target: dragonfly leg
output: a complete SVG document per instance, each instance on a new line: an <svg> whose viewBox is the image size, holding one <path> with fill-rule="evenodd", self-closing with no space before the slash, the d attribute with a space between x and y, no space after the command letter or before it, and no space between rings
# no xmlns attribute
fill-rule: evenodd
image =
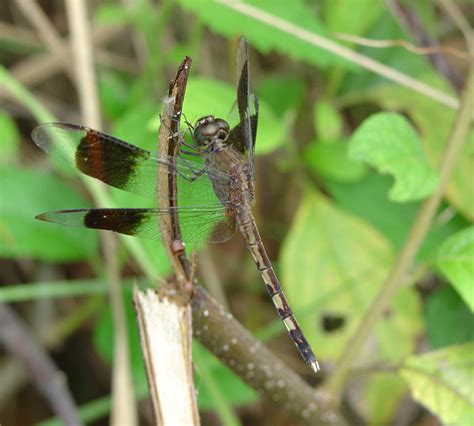
<svg viewBox="0 0 474 426"><path fill-rule="evenodd" d="M187 181L192 182L196 180L206 172L206 170L207 169L203 168L201 170L195 171L190 175L186 174L179 170L177 170L177 173L182 177L187 180Z"/></svg>
<svg viewBox="0 0 474 426"><path fill-rule="evenodd" d="M201 152L202 154L202 150L200 148L193 144L191 144L185 141L184 137L183 137L180 142L180 145L183 145L195 151Z"/></svg>
<svg viewBox="0 0 474 426"><path fill-rule="evenodd" d="M187 131L189 131L191 135L191 137L194 131L194 126L188 120L186 116L183 111L182 115L184 118L184 123L187 127ZM201 152L201 149L194 144L190 144L185 141L184 137L183 136L181 143L187 147L194 150Z"/></svg>
<svg viewBox="0 0 474 426"><path fill-rule="evenodd" d="M188 155L199 157L202 157L202 154L195 152L188 151L183 149L180 149L180 153L182 153Z"/></svg>
<svg viewBox="0 0 474 426"><path fill-rule="evenodd" d="M188 121L187 117L183 111L182 114L183 118L184 116L184 122L187 126L189 128L193 131L194 131L194 127L191 122Z"/></svg>
<svg viewBox="0 0 474 426"><path fill-rule="evenodd" d="M183 145L188 148L194 151L196 151L202 155L203 151L199 147L194 144L189 144L191 143L186 142L185 137L186 132L188 131L192 134L194 130L194 128L190 122L187 119L183 112L182 114L184 117L185 123L187 127L187 128L183 133L181 138L180 139L180 145ZM183 152L190 155L196 155L190 153L183 150L180 150Z"/></svg>
<svg viewBox="0 0 474 426"><path fill-rule="evenodd" d="M186 131L182 132L178 131L171 134L170 134L169 139L179 138L178 139L179 143L180 143L184 140L184 136ZM160 125L163 125L171 133L171 127L162 120L162 116L163 115L159 114L160 120ZM177 122L179 126L180 118L175 115L173 115L171 119L173 121Z"/></svg>

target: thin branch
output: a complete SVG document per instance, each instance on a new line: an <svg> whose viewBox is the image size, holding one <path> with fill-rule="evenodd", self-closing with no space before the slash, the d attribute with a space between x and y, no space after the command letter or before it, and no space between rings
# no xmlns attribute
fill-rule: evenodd
<svg viewBox="0 0 474 426"><path fill-rule="evenodd" d="M74 75L73 68L70 61L67 56L71 54L64 44L63 44L61 36L56 32L53 25L35 0L16 0L17 5L25 16L37 31L39 37L47 46L49 50L63 59L62 64L63 68L74 82Z"/></svg>
<svg viewBox="0 0 474 426"><path fill-rule="evenodd" d="M65 1L68 23L71 34L71 45L74 56L75 74L75 80L80 104L81 114L85 124L94 128L101 129L101 123L98 97L93 55L86 6L83 0L78 1L70 0Z"/></svg>
<svg viewBox="0 0 474 426"><path fill-rule="evenodd" d="M124 55L119 54L103 49L105 50L98 50L96 53L97 59L97 63L105 67L112 68L120 71L124 71L133 74L137 74L140 72L140 68L138 64L131 58Z"/></svg>
<svg viewBox="0 0 474 426"><path fill-rule="evenodd" d="M26 51L30 51L34 53L43 48L43 45L33 31L4 22L0 20L0 38L19 45ZM95 46L95 48L97 59L97 63L105 67L112 68L120 71L124 71L133 74L138 74L140 71L140 67L137 62L133 58L117 53L111 51L104 48L100 50L100 46ZM64 47L67 48L69 53L69 47L67 47L67 40L62 41ZM93 31L94 44L96 45L95 36L96 32ZM54 52L47 53L52 57L56 56ZM27 61L32 60L29 57Z"/></svg>
<svg viewBox="0 0 474 426"><path fill-rule="evenodd" d="M445 0L437 0L438 4L442 7L451 18L458 27L463 35L467 45L468 50L472 56L474 53L474 33L472 28L469 22L461 11L454 2Z"/></svg>
<svg viewBox="0 0 474 426"><path fill-rule="evenodd" d="M26 59L11 67L10 72L19 83L29 87L35 86L63 70L64 56L53 52L42 53ZM92 36L94 44L96 48L111 41L126 30L126 26L101 26L92 30ZM0 98L8 97L8 93L4 90L0 90ZM66 39L65 43L69 43Z"/></svg>
<svg viewBox="0 0 474 426"><path fill-rule="evenodd" d="M162 195L158 200L158 207L168 210L171 214L160 216L159 225L163 235L171 235L171 244L165 243L164 248L174 270L178 286L186 293L185 287L191 280L191 269L189 260L186 258L182 241L180 225L176 209L177 205L177 180L176 171L170 163L168 168L160 167L158 171L157 184ZM164 158L177 157L179 150L179 127L186 88L192 61L190 57L185 57L178 70L175 79L170 83L167 97L164 102L163 114L160 121L157 150L158 156ZM174 241L179 243L178 249L173 246ZM179 250L183 257L177 255Z"/></svg>
<svg viewBox="0 0 474 426"><path fill-rule="evenodd" d="M167 425L182 424L196 425L200 424L193 378L191 350L192 329L191 324L191 310L188 293L184 291L186 278L181 273L172 284L161 286L158 294L150 290L144 292L134 291L134 302L140 333L141 346L146 368L155 420L157 424ZM178 69L176 77L170 84L169 93L162 112L158 143L158 155L163 157L175 151L177 136L177 118L181 112L191 61L186 57ZM158 198L158 208L167 209L170 213L157 219L164 235L173 235L173 242L164 242L164 247L172 262L180 263L174 246L178 245L179 249L184 249L184 244L178 242L180 238L179 224L170 207L175 202L171 194L175 189L176 177L173 169L165 170L157 168L157 189L165 195Z"/></svg>
<svg viewBox="0 0 474 426"><path fill-rule="evenodd" d="M419 248L429 230L442 198L450 176L453 171L462 148L467 141L467 135L470 128L474 103L474 59L471 59L469 72L466 85L463 91L460 109L453 124L439 168L439 185L435 192L421 206L403 246L390 273L386 279L380 291L362 320L358 328L348 343L339 360L337 368L325 386L332 401L333 406L337 406L341 397L343 387L348 375L349 371L378 320L392 300L394 294L399 287L412 264Z"/></svg>
<svg viewBox="0 0 474 426"><path fill-rule="evenodd" d="M150 56L144 33L140 31L134 31L131 33L131 37L135 54L136 61L140 69L144 69L146 62ZM124 7L128 9L128 13L134 13L133 7L137 7L132 0L122 0L121 2Z"/></svg>
<svg viewBox="0 0 474 426"><path fill-rule="evenodd" d="M131 425L138 424L135 401L132 374L130 362L130 357L128 332L121 281L120 273L117 256L117 241L114 235L103 231L101 237L103 246L109 284L109 297L111 302L112 312L112 318L114 330L114 354L112 374L112 393L111 416L110 425L116 425L124 424Z"/></svg>
<svg viewBox="0 0 474 426"><path fill-rule="evenodd" d="M407 50L418 55L425 55L430 56L434 54L447 53L464 60L468 59L469 55L463 51L453 47L434 44L427 45L426 47L420 46L416 46L403 39L371 39L344 33L334 33L333 35L338 39L362 46L377 48L402 47Z"/></svg>
<svg viewBox="0 0 474 426"><path fill-rule="evenodd" d="M2 373L0 380L0 410L3 412L7 404L11 402L13 396L18 393L20 389L28 383L30 379L28 375L28 372L19 361L19 357L10 356L7 360L5 356L0 363L0 370Z"/></svg>
<svg viewBox="0 0 474 426"><path fill-rule="evenodd" d="M408 4L404 4L399 0L387 0L386 2L393 15L399 20L401 25L406 28L412 34L423 49L429 49L428 54L428 59L440 75L444 76L445 80L450 83L455 90L459 91L462 86L462 79L458 73L449 65L442 54L443 50L447 53L455 54L459 50L449 47L437 46L437 41L431 36L425 28L421 20L415 11Z"/></svg>
<svg viewBox="0 0 474 426"><path fill-rule="evenodd" d="M41 48L42 46L40 41L34 32L28 29L14 25L4 21L0 21L0 38L14 43L19 44L29 49L35 50Z"/></svg>
<svg viewBox="0 0 474 426"><path fill-rule="evenodd" d="M58 319L52 327L45 330L37 336L34 336L45 349L52 350L61 345L67 337L71 335L89 319L99 312L103 306L104 300L102 296L94 296L88 298L85 302L81 304L65 317ZM0 409L5 405L6 401L10 400L11 396L26 383L29 379L28 373L19 362L21 358L15 357L3 363L0 367L2 373L0 381ZM1 303L7 303L10 301L7 300Z"/></svg>
<svg viewBox="0 0 474 426"><path fill-rule="evenodd" d="M12 75L4 66L0 64L0 92L5 92L11 97L15 98L17 101L30 111L31 115L39 122L43 122L54 121L54 118L32 94L16 79Z"/></svg>
<svg viewBox="0 0 474 426"><path fill-rule="evenodd" d="M66 384L63 373L58 369L48 355L29 332L26 325L21 318L17 316L15 312L5 304L0 304L0 339L3 343L15 357L21 360L41 393L48 401L52 409L63 422L68 425L80 425L81 423L72 397Z"/></svg>
<svg viewBox="0 0 474 426"><path fill-rule="evenodd" d="M115 333L114 340L114 355L112 375L112 402L111 425L123 424L132 425L137 424L137 417L133 392L133 385L130 364L129 344L119 268L117 257L117 243L114 235L106 232L101 232L101 239L106 266L106 271L109 284L109 292L112 308L112 315ZM80 103L81 114L85 123L95 128L101 128L100 112L94 63L92 45L85 1L66 0L66 8L68 23L71 29L71 38L77 74L77 86Z"/></svg>
<svg viewBox="0 0 474 426"><path fill-rule="evenodd" d="M271 26L320 48L324 49L359 66L400 84L420 93L452 109L456 109L460 106L458 99L436 89L424 83L357 52L343 46L331 40L305 30L293 24L267 12L250 5L234 0L215 0L219 3L227 7Z"/></svg>

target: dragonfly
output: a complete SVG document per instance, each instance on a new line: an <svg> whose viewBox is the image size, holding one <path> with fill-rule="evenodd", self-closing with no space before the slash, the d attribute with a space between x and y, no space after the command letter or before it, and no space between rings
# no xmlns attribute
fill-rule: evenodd
<svg viewBox="0 0 474 426"><path fill-rule="evenodd" d="M58 122L39 125L32 131L32 138L39 147L59 161L73 166L83 173L116 188L149 197L161 198L160 180L169 173L173 173L177 182L177 198L170 208L99 208L52 211L38 215L37 219L67 226L107 230L122 234L155 240L172 241L173 237L159 226L159 216L172 214L178 217L184 242L224 242L231 238L236 227L240 231L278 313L303 360L316 372L320 370L318 362L291 309L267 254L251 210L254 202L255 169L254 158L258 119L258 98L249 92L249 57L247 40L241 36L237 49L237 95L236 106L237 123L232 129L226 120L210 115L198 119L194 126L186 120L191 141L187 142L186 137L180 137L180 153L176 156L154 155L150 152L109 135L80 125ZM166 197L172 197L167 190Z"/></svg>

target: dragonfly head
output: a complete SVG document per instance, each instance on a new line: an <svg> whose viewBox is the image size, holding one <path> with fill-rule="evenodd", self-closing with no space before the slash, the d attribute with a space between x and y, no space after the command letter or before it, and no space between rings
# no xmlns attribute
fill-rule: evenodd
<svg viewBox="0 0 474 426"><path fill-rule="evenodd" d="M212 144L217 144L225 142L228 138L230 129L229 124L224 120L210 115L201 118L197 120L194 132L194 139L198 145L205 148Z"/></svg>

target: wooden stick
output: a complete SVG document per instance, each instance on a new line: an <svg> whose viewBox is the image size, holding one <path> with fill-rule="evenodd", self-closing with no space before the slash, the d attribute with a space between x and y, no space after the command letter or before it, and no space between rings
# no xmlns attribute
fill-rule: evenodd
<svg viewBox="0 0 474 426"><path fill-rule="evenodd" d="M141 345L146 368L149 386L156 423L163 426L186 425L199 425L199 417L193 380L193 373L191 353L191 341L192 337L191 320L191 309L189 303L180 303L173 295L174 287L162 286L159 295L151 289L140 291L135 287L133 297L139 326ZM168 295L163 294L166 289L171 290Z"/></svg>

